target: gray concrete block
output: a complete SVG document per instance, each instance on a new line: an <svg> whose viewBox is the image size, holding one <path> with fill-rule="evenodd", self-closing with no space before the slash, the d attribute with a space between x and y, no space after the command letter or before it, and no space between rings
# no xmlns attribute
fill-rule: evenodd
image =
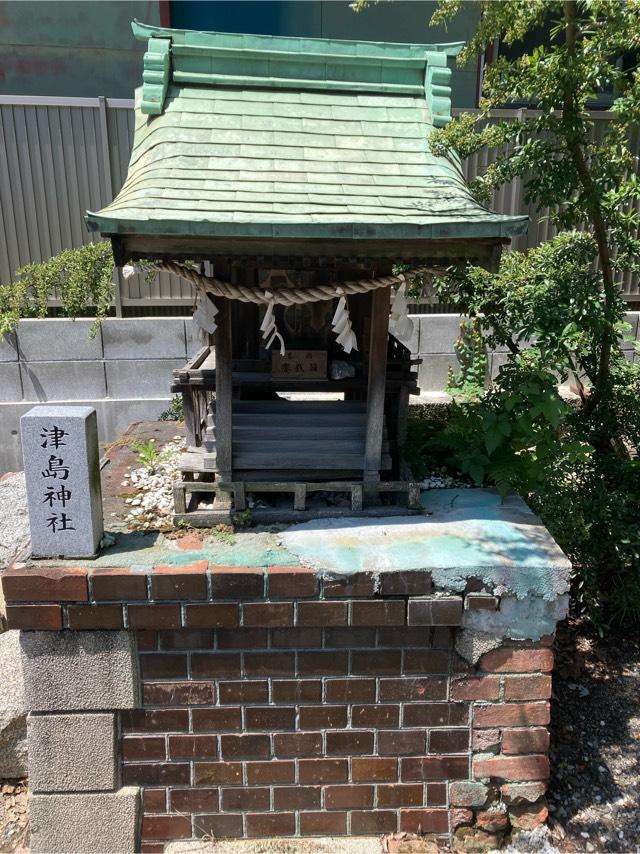
<svg viewBox="0 0 640 854"><path fill-rule="evenodd" d="M197 327L196 327L191 318L185 318L186 342L186 352L187 358L191 358L196 355L203 345L200 340Z"/></svg>
<svg viewBox="0 0 640 854"><path fill-rule="evenodd" d="M156 421L161 413L167 409L171 400L171 395L167 392L166 396L143 399L105 400L97 406L99 433L103 441L112 441L120 435L133 423L141 421Z"/></svg>
<svg viewBox="0 0 640 854"><path fill-rule="evenodd" d="M106 371L108 395L111 398L145 398L170 396L170 386L172 382L172 371L176 368L182 367L186 360L186 356L180 359L147 360L142 363L137 360L106 361Z"/></svg>
<svg viewBox="0 0 640 854"><path fill-rule="evenodd" d="M146 318L105 319L102 325L102 333L105 358L109 360L122 359L151 359L186 358L185 322L183 317L154 317Z"/></svg>
<svg viewBox="0 0 640 854"><path fill-rule="evenodd" d="M0 401L21 401L23 397L23 388L21 378L21 370L18 362L10 362L0 362Z"/></svg>
<svg viewBox="0 0 640 854"><path fill-rule="evenodd" d="M139 678L135 643L132 633L124 631L88 631L84 632L22 632L20 637L26 700L28 710L53 712L136 708L139 704Z"/></svg>
<svg viewBox="0 0 640 854"><path fill-rule="evenodd" d="M140 809L140 793L138 787L124 787L116 792L83 794L34 794L31 799L31 832L30 851L34 854L126 854L139 850L137 839Z"/></svg>
<svg viewBox="0 0 640 854"><path fill-rule="evenodd" d="M72 320L68 318L50 319L25 319L20 321L18 328L18 346L21 359L30 362L41 361L98 360L102 359L102 342L100 329L92 339L90 334L93 321L89 319Z"/></svg>
<svg viewBox="0 0 640 854"><path fill-rule="evenodd" d="M106 397L106 388L103 361L53 361L51 362L34 362L22 363L22 372L24 395L25 399L37 401L65 401L96 400Z"/></svg>
<svg viewBox="0 0 640 854"><path fill-rule="evenodd" d="M491 353L489 359L490 357L491 378L494 379L498 376L499 371L502 366L508 362L508 355L505 353Z"/></svg>
<svg viewBox="0 0 640 854"><path fill-rule="evenodd" d="M29 782L31 792L114 791L117 787L117 766L115 754L115 714L111 713L87 714L29 715L27 722Z"/></svg>
<svg viewBox="0 0 640 854"><path fill-rule="evenodd" d="M104 532L100 476L96 410L86 406L45 405L34 407L21 418L21 432L29 513L32 555L41 558L87 558L95 555Z"/></svg>
<svg viewBox="0 0 640 854"><path fill-rule="evenodd" d="M624 334L624 338L631 338L638 339L639 313L637 312L627 312L624 317L624 321L631 327ZM628 351L635 351L634 342L623 340L622 345L623 350Z"/></svg>
<svg viewBox="0 0 640 854"><path fill-rule="evenodd" d="M430 353L445 354L454 353L454 344L459 335L460 325L460 316L456 314L423 315L420 319L419 350L420 354Z"/></svg>
<svg viewBox="0 0 640 854"><path fill-rule="evenodd" d="M423 360L419 368L419 377L418 384L422 392L433 391L441 391L447 386L449 366L456 372L459 368L459 364L455 355L426 354L422 356Z"/></svg>
<svg viewBox="0 0 640 854"><path fill-rule="evenodd" d="M17 337L15 333L8 333L8 334L0 338L0 362L10 361L18 361L18 352Z"/></svg>

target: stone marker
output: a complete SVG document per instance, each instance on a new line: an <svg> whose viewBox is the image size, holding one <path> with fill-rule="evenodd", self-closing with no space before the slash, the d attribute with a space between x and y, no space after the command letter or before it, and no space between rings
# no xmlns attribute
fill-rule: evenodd
<svg viewBox="0 0 640 854"><path fill-rule="evenodd" d="M38 558L55 557L84 558L96 555L103 532L103 524L96 411L90 406L42 405L33 408L21 418L21 431L32 545L32 556Z"/></svg>

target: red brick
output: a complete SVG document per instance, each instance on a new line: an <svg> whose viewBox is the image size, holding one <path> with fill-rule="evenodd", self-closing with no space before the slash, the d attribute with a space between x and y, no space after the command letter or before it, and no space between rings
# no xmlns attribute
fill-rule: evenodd
<svg viewBox="0 0 640 854"><path fill-rule="evenodd" d="M539 649L529 648L520 649L503 647L485 654L479 661L479 668L485 672L502 673L522 673L551 672L553 668L553 651L547 648Z"/></svg>
<svg viewBox="0 0 640 854"><path fill-rule="evenodd" d="M380 731L378 734L378 752L383 755L399 755L422 754L426 753L426 732L423 730L402 730Z"/></svg>
<svg viewBox="0 0 640 854"><path fill-rule="evenodd" d="M140 652L157 651L158 647L158 640L160 633L153 630L139 630L135 632L135 637L139 653Z"/></svg>
<svg viewBox="0 0 640 854"><path fill-rule="evenodd" d="M124 625L122 605L89 605L81 606L69 605L67 609L67 622L70 629L79 630L92 630L96 629L109 630L121 629Z"/></svg>
<svg viewBox="0 0 640 854"><path fill-rule="evenodd" d="M462 618L462 609L463 601L461 597L435 597L409 599L407 621L409 626L457 626L461 624Z"/></svg>
<svg viewBox="0 0 640 854"><path fill-rule="evenodd" d="M58 605L7 605L6 610L7 629L38 630L62 630L62 608Z"/></svg>
<svg viewBox="0 0 640 854"><path fill-rule="evenodd" d="M345 809L373 807L374 787L370 785L336 785L334 786L326 786L324 790L325 804L325 808L329 810L338 809Z"/></svg>
<svg viewBox="0 0 640 854"><path fill-rule="evenodd" d="M381 807L419 806L423 806L423 801L424 793L422 784L403 784L393 783L395 784L377 785L377 804Z"/></svg>
<svg viewBox="0 0 640 854"><path fill-rule="evenodd" d="M352 762L352 778L354 782L393 782L398 780L398 760L390 757L353 757Z"/></svg>
<svg viewBox="0 0 640 854"><path fill-rule="evenodd" d="M429 630L422 627L415 627L404 626L400 627L381 627L378 631L378 646L381 647L407 648L411 647L418 648L423 648L428 645L429 639Z"/></svg>
<svg viewBox="0 0 640 854"><path fill-rule="evenodd" d="M204 788L200 789L178 789L170 791L170 796L171 810L176 812L187 813L201 813L216 812L219 807L219 798L217 788Z"/></svg>
<svg viewBox="0 0 640 854"><path fill-rule="evenodd" d="M186 763L166 762L146 762L141 764L133 763L129 764L125 763L122 767L122 778L125 785L153 786L190 784L190 765Z"/></svg>
<svg viewBox="0 0 640 854"><path fill-rule="evenodd" d="M322 629L314 627L300 627L296 628L271 629L271 643L272 647L277 648L310 649L317 648L322 646Z"/></svg>
<svg viewBox="0 0 640 854"><path fill-rule="evenodd" d="M176 732L187 731L189 727L189 710L167 709L155 709L151 710L136 709L121 711L121 721L123 730L130 732L164 732L171 731Z"/></svg>
<svg viewBox="0 0 640 854"><path fill-rule="evenodd" d="M216 631L217 643L219 649L265 649L268 644L268 630L264 629L253 629L241 628L243 629L227 630L223 629Z"/></svg>
<svg viewBox="0 0 640 854"><path fill-rule="evenodd" d="M427 805L431 807L436 806L447 806L447 783L433 783L431 782L426 784L427 796Z"/></svg>
<svg viewBox="0 0 640 854"><path fill-rule="evenodd" d="M141 672L143 679L184 678L188 677L187 662L187 656L183 654L164 654L144 654L140 656Z"/></svg>
<svg viewBox="0 0 640 854"><path fill-rule="evenodd" d="M142 605L134 604L128 606L128 614L129 626L132 628L147 629L178 628L181 624L180 605Z"/></svg>
<svg viewBox="0 0 640 854"><path fill-rule="evenodd" d="M264 762L246 762L247 782L250 786L256 784L262 785L294 783L295 779L295 763L292 761L282 761L273 760Z"/></svg>
<svg viewBox="0 0 640 854"><path fill-rule="evenodd" d="M466 610L497 610L499 606L499 598L490 594L478 592L472 592L466 595L464 605Z"/></svg>
<svg viewBox="0 0 640 854"><path fill-rule="evenodd" d="M347 812L302 812L299 817L300 823L300 835L319 836L344 835L347 833Z"/></svg>
<svg viewBox="0 0 640 854"><path fill-rule="evenodd" d="M125 567L121 568L103 568L95 569L91 576L92 598L97 601L119 601L126 602L147 599L147 572L142 572Z"/></svg>
<svg viewBox="0 0 640 854"><path fill-rule="evenodd" d="M453 729L431 730L429 737L429 753L460 753L469 751L469 731L466 727L465 729Z"/></svg>
<svg viewBox="0 0 640 854"><path fill-rule="evenodd" d="M196 763L194 766L194 781L196 785L204 785L241 784L243 779L241 762L215 762L213 763Z"/></svg>
<svg viewBox="0 0 640 854"><path fill-rule="evenodd" d="M300 729L319 729L342 728L347 727L347 705L341 705L333 706L331 705L321 705L317 706L304 706L299 709L299 723ZM280 707L275 710L280 712Z"/></svg>
<svg viewBox="0 0 640 854"><path fill-rule="evenodd" d="M449 655L448 651L425 648L423 649L407 649L404 654L404 663L403 672L408 673L433 674L448 674L449 670Z"/></svg>
<svg viewBox="0 0 640 854"><path fill-rule="evenodd" d="M201 678L240 678L242 674L241 665L241 657L239 653L226 653L214 652L210 653L194 652L191 656L192 677L196 679Z"/></svg>
<svg viewBox="0 0 640 854"><path fill-rule="evenodd" d="M395 811L387 810L367 810L365 811L353 811L351 814L351 833L354 835L364 835L394 832L397 828L397 816Z"/></svg>
<svg viewBox="0 0 640 854"><path fill-rule="evenodd" d="M333 783L346 782L348 778L348 759L301 759L298 764L299 772L299 779L300 783Z"/></svg>
<svg viewBox="0 0 640 854"><path fill-rule="evenodd" d="M550 675L533 675L529 676L508 676L504 677L504 700L538 700L547 699L551 697L552 680Z"/></svg>
<svg viewBox="0 0 640 854"><path fill-rule="evenodd" d="M428 833L446 833L448 830L448 814L447 810L428 809L417 810L411 809L402 809L400 812L400 830L404 832L423 834Z"/></svg>
<svg viewBox="0 0 640 854"><path fill-rule="evenodd" d="M173 600L177 599L200 600L207 598L207 580L206 573L208 566L208 562L204 560L192 564L181 566L172 566L162 565L156 566L151 576L151 598L160 600L167 599Z"/></svg>
<svg viewBox="0 0 640 854"><path fill-rule="evenodd" d="M262 598L264 594L264 580L265 576L263 568L259 567L219 566L211 566L212 595L215 600L221 598L242 600L254 598Z"/></svg>
<svg viewBox="0 0 640 854"><path fill-rule="evenodd" d="M295 673L295 658L294 653L284 652L261 652L257 653L245 653L244 660L245 672L247 676L293 676Z"/></svg>
<svg viewBox="0 0 640 854"><path fill-rule="evenodd" d="M7 603L18 602L66 602L75 601L79 602L88 601L87 568L72 568L36 567L32 566L27 568L11 567L5 571L2 577L2 589Z"/></svg>
<svg viewBox="0 0 640 854"><path fill-rule="evenodd" d="M268 810L270 805L270 792L269 788L261 788L257 787L245 788L222 788L222 808L224 811L239 812L250 810Z"/></svg>
<svg viewBox="0 0 640 854"><path fill-rule="evenodd" d="M297 606L297 624L300 626L318 626L323 627L330 626L346 626L348 622L348 614L347 603L343 602L327 602L316 601L312 602L299 602Z"/></svg>
<svg viewBox="0 0 640 854"><path fill-rule="evenodd" d="M216 707L218 708L202 709L195 708L191 711L193 723L193 730L196 732L208 731L213 732L240 731L242 727L241 707Z"/></svg>
<svg viewBox="0 0 640 854"><path fill-rule="evenodd" d="M246 832L248 837L268 837L291 836L295 834L295 813L264 813L252 814L250 813L246 815Z"/></svg>
<svg viewBox="0 0 640 854"><path fill-rule="evenodd" d="M547 725L549 721L549 702L541 702L537 703L520 703L498 704L474 707L474 727L503 727L541 725Z"/></svg>
<svg viewBox="0 0 640 854"><path fill-rule="evenodd" d="M272 680L272 698L273 702L294 702L298 703L307 702L320 702L322 698L322 682L318 680Z"/></svg>
<svg viewBox="0 0 640 854"><path fill-rule="evenodd" d="M284 598L289 599L294 599L317 596L319 588L319 580L315 570L307 567L291 567L269 566L267 571L268 596L272 599Z"/></svg>
<svg viewBox="0 0 640 854"><path fill-rule="evenodd" d="M245 728L248 730L260 730L270 732L278 730L291 730L295 729L296 723L296 709L293 707L272 706L258 707L247 707L245 710Z"/></svg>
<svg viewBox="0 0 640 854"><path fill-rule="evenodd" d="M483 676L481 677L466 677L459 679L452 680L451 687L451 699L456 700L485 700L489 701L498 699L500 688L500 677L496 676Z"/></svg>
<svg viewBox="0 0 640 854"><path fill-rule="evenodd" d="M325 684L325 697L327 702L366 702L375 700L376 688L376 683L374 679L347 678L349 679L334 679L328 680Z"/></svg>
<svg viewBox="0 0 640 854"><path fill-rule="evenodd" d="M492 729L472 729L472 752L477 753L489 752L494 753L498 752L501 744L501 731L496 728Z"/></svg>
<svg viewBox="0 0 640 854"><path fill-rule="evenodd" d="M169 738L169 752L171 759L196 759L194 760L216 758L218 755L218 746L216 736L204 735L171 735Z"/></svg>
<svg viewBox="0 0 640 854"><path fill-rule="evenodd" d="M368 650L356 651L352 652L351 668L351 672L355 674L369 674L375 676L401 674L401 662L402 654L400 650L382 650L370 649Z"/></svg>
<svg viewBox="0 0 640 854"><path fill-rule="evenodd" d="M147 788L142 790L143 804L143 813L160 813L165 814L167 811L166 795L167 791L165 788L155 789Z"/></svg>
<svg viewBox="0 0 640 854"><path fill-rule="evenodd" d="M453 726L460 726L467 725L469 720L469 706L464 703L420 703L405 705L403 713L403 726L425 726L430 727Z"/></svg>
<svg viewBox="0 0 640 854"><path fill-rule="evenodd" d="M298 655L298 674L304 676L326 676L347 674L348 670L348 653L345 651L337 651L322 651L300 652Z"/></svg>
<svg viewBox="0 0 640 854"><path fill-rule="evenodd" d="M373 752L373 747L374 737L372 732L352 731L334 731L326 733L326 740L327 744L326 751L327 755L340 755L369 754Z"/></svg>
<svg viewBox="0 0 640 854"><path fill-rule="evenodd" d="M204 838L208 841L212 839L238 838L243 836L243 818L241 814L225 814L216 813L208 815L199 815L194 827L196 837Z"/></svg>
<svg viewBox="0 0 640 854"><path fill-rule="evenodd" d="M364 572L360 572L342 576L337 576L331 579L327 578L323 579L323 592L325 598L346 597L356 597L372 596L375 594L376 580L374 573Z"/></svg>
<svg viewBox="0 0 640 854"><path fill-rule="evenodd" d="M418 596L430 594L432 590L432 581L431 574L422 570L404 570L406 571L383 572L380 576L380 591L383 596Z"/></svg>
<svg viewBox="0 0 640 854"><path fill-rule="evenodd" d="M279 757L301 757L320 756L322 753L322 737L321 733L309 732L299 733L281 733L273 735L274 745L274 754Z"/></svg>
<svg viewBox="0 0 640 854"><path fill-rule="evenodd" d="M356 626L401 626L405 624L406 620L405 612L406 608L405 602L401 600L356 600L351 603L351 625Z"/></svg>
<svg viewBox="0 0 640 854"><path fill-rule="evenodd" d="M367 728L390 727L399 726L399 721L400 709L399 705L353 705L352 710L352 726L356 728Z"/></svg>
<svg viewBox="0 0 640 854"><path fill-rule="evenodd" d="M225 759L267 759L270 755L270 740L268 736L264 735L248 735L224 735L220 736L222 757Z"/></svg>
<svg viewBox="0 0 640 854"><path fill-rule="evenodd" d="M142 821L142 839L182 839L191 838L192 833L191 826L191 820L188 816L165 815L167 816L158 815L148 816L144 815Z"/></svg>
<svg viewBox="0 0 640 854"><path fill-rule="evenodd" d="M331 647L340 648L354 649L361 647L369 649L375 645L376 633L376 628L330 627L324 630L324 644L325 648ZM334 605L339 603L326 603Z"/></svg>
<svg viewBox="0 0 640 854"><path fill-rule="evenodd" d="M155 737L125 736L122 740L122 757L124 761L147 760L151 760L166 759L166 747L164 737L157 736Z"/></svg>
<svg viewBox="0 0 640 854"><path fill-rule="evenodd" d="M186 606L186 626L189 628L231 628L239 625L239 612L238 605L233 603L215 603L211 604L195 604Z"/></svg>
<svg viewBox="0 0 640 854"><path fill-rule="evenodd" d="M283 810L296 810L319 809L321 805L321 790L319 786L299 786L274 787L273 791L274 803L274 810L278 811Z"/></svg>
<svg viewBox="0 0 640 854"><path fill-rule="evenodd" d="M434 648L443 649L451 649L454 639L454 629L443 626L434 626L432 636L431 642Z"/></svg>
<svg viewBox="0 0 640 854"><path fill-rule="evenodd" d="M214 645L214 635L213 630L183 629L176 630L162 631L158 633L160 649L170 651L198 650L203 649L205 650L212 649Z"/></svg>
<svg viewBox="0 0 640 854"><path fill-rule="evenodd" d="M164 854L165 847L165 843L156 843L142 842L140 848L141 854Z"/></svg>
<svg viewBox="0 0 640 854"><path fill-rule="evenodd" d="M237 682L219 682L218 687L221 704L231 704L251 702L268 702L269 696L268 685L268 681L241 681Z"/></svg>
<svg viewBox="0 0 640 854"><path fill-rule="evenodd" d="M547 729L535 727L529 727L522 729L507 729L503 731L502 752L506 754L541 753L547 753L549 746L549 733Z"/></svg>
<svg viewBox="0 0 640 854"><path fill-rule="evenodd" d="M204 547L203 539L194 533L190 532L178 537L174 542L177 547L183 551L199 551Z"/></svg>
<svg viewBox="0 0 640 854"><path fill-rule="evenodd" d="M180 705L194 705L213 704L215 700L215 688L213 684L207 683L181 682L169 682L163 683L156 682L144 684L143 689L143 700L146 705L167 705L171 706Z"/></svg>
<svg viewBox="0 0 640 854"><path fill-rule="evenodd" d="M509 781L525 782L535 780L546 780L549 775L549 761L547 755L528 755L526 756L494 756L487 758L475 757L473 761L473 773L475 778L496 778Z"/></svg>
<svg viewBox="0 0 640 854"><path fill-rule="evenodd" d="M242 622L244 627L263 627L272 628L293 626L294 622L294 606L292 602L281 602L277 603L268 602L264 603L242 603Z"/></svg>
<svg viewBox="0 0 640 854"><path fill-rule="evenodd" d="M447 679L439 677L403 677L395 679L381 679L379 699L383 701L412 701L445 700L447 693Z"/></svg>
<svg viewBox="0 0 640 854"><path fill-rule="evenodd" d="M467 756L428 756L418 758L410 757L401 759L401 779L406 782L417 781L438 781L462 779L467 779L469 771L469 761Z"/></svg>

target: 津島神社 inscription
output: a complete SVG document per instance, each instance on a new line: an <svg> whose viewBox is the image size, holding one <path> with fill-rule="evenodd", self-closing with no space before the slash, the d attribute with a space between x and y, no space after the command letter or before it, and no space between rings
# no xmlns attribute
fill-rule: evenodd
<svg viewBox="0 0 640 854"><path fill-rule="evenodd" d="M33 557L89 557L96 554L103 533L103 525L96 412L91 406L36 406L21 418L22 444L28 503Z"/></svg>

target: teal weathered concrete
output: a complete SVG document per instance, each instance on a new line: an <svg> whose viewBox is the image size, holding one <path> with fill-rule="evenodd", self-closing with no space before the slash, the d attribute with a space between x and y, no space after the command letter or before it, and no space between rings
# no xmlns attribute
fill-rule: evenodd
<svg viewBox="0 0 640 854"><path fill-rule="evenodd" d="M280 535L280 543L303 562L328 572L347 573L359 571L388 572L411 569L430 570L436 588L452 592L464 590L470 575L479 578L500 595L508 593L519 600L532 596L552 601L569 590L570 563L533 512L515 495L502 502L496 491L483 489L426 491L423 496L423 505L428 516L378 519L340 519L306 523L292 527Z"/></svg>

